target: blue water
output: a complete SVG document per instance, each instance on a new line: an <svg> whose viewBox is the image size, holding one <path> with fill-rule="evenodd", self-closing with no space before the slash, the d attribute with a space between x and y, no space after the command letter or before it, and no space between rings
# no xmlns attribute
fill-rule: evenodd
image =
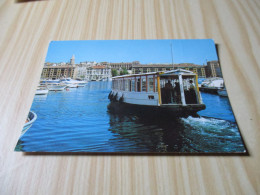
<svg viewBox="0 0 260 195"><path fill-rule="evenodd" d="M202 93L203 100L207 107L205 110L198 113L204 117L196 118L193 117L165 119L160 117L144 116L140 113L133 114L113 113L108 111L107 106L110 103L107 97L111 88L111 82L89 82L85 88L70 89L69 91L55 92L51 92L46 96L35 96L31 109L36 113L38 117L31 128L20 138L16 147L15 151L38 152L146 152L180 152L189 153L194 152L205 153L223 153L236 152L240 153L245 151L228 99L214 95Z"/></svg>

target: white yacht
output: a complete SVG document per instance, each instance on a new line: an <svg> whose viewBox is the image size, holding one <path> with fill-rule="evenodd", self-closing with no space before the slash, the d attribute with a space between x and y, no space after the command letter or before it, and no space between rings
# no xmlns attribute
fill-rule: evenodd
<svg viewBox="0 0 260 195"><path fill-rule="evenodd" d="M202 82L200 88L199 86L200 91L211 93L217 94L217 92L219 89L223 89L224 87L224 82L223 78L215 77L213 78L208 78L206 79Z"/></svg>
<svg viewBox="0 0 260 195"><path fill-rule="evenodd" d="M43 86L38 86L37 91L36 89L35 95L44 95L48 94L49 90L48 91L47 87Z"/></svg>
<svg viewBox="0 0 260 195"><path fill-rule="evenodd" d="M55 83L47 85L46 86L49 91L63 91L67 86L63 84Z"/></svg>
<svg viewBox="0 0 260 195"><path fill-rule="evenodd" d="M60 82L65 84L69 86L68 87L74 88L77 87L83 87L85 86L87 82L85 81L72 79L70 78L64 78L60 79Z"/></svg>

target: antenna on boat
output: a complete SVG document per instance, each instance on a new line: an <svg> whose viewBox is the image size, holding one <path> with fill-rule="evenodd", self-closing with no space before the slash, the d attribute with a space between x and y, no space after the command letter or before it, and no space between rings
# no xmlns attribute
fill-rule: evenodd
<svg viewBox="0 0 260 195"><path fill-rule="evenodd" d="M172 45L172 41L170 44L171 49L171 53L172 65L174 68L173 60L173 56Z"/></svg>

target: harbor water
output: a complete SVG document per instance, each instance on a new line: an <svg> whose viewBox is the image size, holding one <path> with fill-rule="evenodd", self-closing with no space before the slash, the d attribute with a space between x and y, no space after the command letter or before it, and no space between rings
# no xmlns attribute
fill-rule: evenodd
<svg viewBox="0 0 260 195"><path fill-rule="evenodd" d="M90 82L83 88L68 89L70 91L51 92L45 96L35 96L31 109L37 114L37 119L32 126L19 140L15 150L29 152L94 152L151 153L155 152L194 153L245 153L245 148L229 103L228 98L206 93L202 93L203 100L206 105L206 109L198 113L201 117L175 118L166 118L146 116L141 113L134 114L120 113L113 113L109 111L107 107L109 103L108 96L111 89L111 82Z"/></svg>

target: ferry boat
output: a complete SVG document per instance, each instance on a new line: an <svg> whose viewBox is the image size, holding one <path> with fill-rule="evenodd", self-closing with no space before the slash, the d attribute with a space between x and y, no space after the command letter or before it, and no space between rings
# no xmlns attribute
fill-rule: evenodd
<svg viewBox="0 0 260 195"><path fill-rule="evenodd" d="M154 72L141 74L137 74L118 76L112 78L112 90L108 97L112 103L109 106L110 109L116 109L119 107L126 107L136 109L139 111L158 112L162 114L167 114L178 116L183 116L196 115L197 112L206 108L205 104L202 101L198 86L198 75L188 70L180 69L163 72Z"/></svg>

